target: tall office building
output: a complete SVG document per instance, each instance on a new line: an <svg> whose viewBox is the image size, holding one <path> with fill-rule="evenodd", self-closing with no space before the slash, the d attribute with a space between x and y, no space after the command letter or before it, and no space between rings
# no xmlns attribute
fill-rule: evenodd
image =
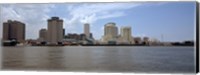
<svg viewBox="0 0 200 75"><path fill-rule="evenodd" d="M63 39L65 35L65 29L63 29Z"/></svg>
<svg viewBox="0 0 200 75"><path fill-rule="evenodd" d="M111 22L107 23L104 27L104 37L103 38L104 42L113 41L115 41L117 39L118 35L118 29L115 23Z"/></svg>
<svg viewBox="0 0 200 75"><path fill-rule="evenodd" d="M8 40L15 40L19 42L24 42L25 40L25 24L21 22L17 21L8 20L8 21L3 23L3 41Z"/></svg>
<svg viewBox="0 0 200 75"><path fill-rule="evenodd" d="M53 17L50 19L48 19L48 30L47 28L48 42L51 44L57 44L58 42L62 42L63 38L63 20L61 19L58 18L60 17Z"/></svg>
<svg viewBox="0 0 200 75"><path fill-rule="evenodd" d="M86 38L90 38L90 28L89 23L85 23L84 26L84 33L86 36Z"/></svg>
<svg viewBox="0 0 200 75"><path fill-rule="evenodd" d="M47 41L47 30L45 29L41 29L39 32L39 38L43 41Z"/></svg>
<svg viewBox="0 0 200 75"><path fill-rule="evenodd" d="M130 26L123 26L125 27L121 27L121 31L120 34L123 39L124 40L128 42L129 43L133 43L132 33L131 28Z"/></svg>

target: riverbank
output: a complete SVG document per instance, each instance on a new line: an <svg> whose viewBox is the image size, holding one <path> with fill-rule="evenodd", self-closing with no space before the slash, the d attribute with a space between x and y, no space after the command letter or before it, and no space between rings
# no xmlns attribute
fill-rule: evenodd
<svg viewBox="0 0 200 75"><path fill-rule="evenodd" d="M28 45L30 46L2 46L5 47L79 47L77 46L82 47L102 47L100 46L105 47L196 47L194 46L185 46L187 45L183 46L184 45L180 46L182 45L176 45L178 46L174 45L169 46L165 45L167 46L159 45L69 45L71 46L67 45L68 46L62 45L36 45L32 46Z"/></svg>

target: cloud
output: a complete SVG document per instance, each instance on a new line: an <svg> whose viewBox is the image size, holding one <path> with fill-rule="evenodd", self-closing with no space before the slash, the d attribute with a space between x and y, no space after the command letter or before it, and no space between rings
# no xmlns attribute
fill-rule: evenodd
<svg viewBox="0 0 200 75"><path fill-rule="evenodd" d="M2 22L4 22L8 20L9 19L13 20L17 20L25 23L26 25L26 39L31 38L35 39L38 38L38 33L41 28L46 28L47 26L47 19L51 17L53 17L48 14L50 13L59 12L62 10L66 10L67 13L62 15L70 15L67 17L62 17L62 18L64 21L64 27L68 33L81 33L84 31L79 29L83 29L83 23L90 23L92 28L94 24L94 23L98 21L103 19L107 19L119 17L126 16L126 12L125 11L132 8L142 5L142 3L83 3L80 4L78 3L73 4L67 4L65 5L67 6L62 9L55 9L59 4L2 4L1 7L1 30L2 28ZM94 31L98 32L99 31L93 30L90 31ZM51 10L53 9L56 11Z"/></svg>
<svg viewBox="0 0 200 75"><path fill-rule="evenodd" d="M48 17L49 19L48 13L52 10L50 9L55 7L54 6L53 4L2 4L1 7L1 24L2 26L2 22L5 22L9 19L13 20L17 20L25 23L26 25L26 39L29 38L36 38L34 39L38 38L38 33L41 28L46 28L47 24L46 21Z"/></svg>
<svg viewBox="0 0 200 75"><path fill-rule="evenodd" d="M114 18L119 17L126 16L126 12L125 11L132 8L142 5L144 3L84 3L82 4L71 4L66 6L67 10L66 10L69 14L70 18L66 18L66 24L64 25L68 25L66 27L66 29L70 31L67 32L71 32L74 31L74 33L81 33L81 31L77 31L84 28L82 28L84 23L90 23L91 27L93 27L94 23L100 20ZM97 30L90 30L92 31L96 31L92 33L96 34L100 34L104 33L102 31L98 32ZM90 28L93 29L95 28Z"/></svg>
<svg viewBox="0 0 200 75"><path fill-rule="evenodd" d="M72 17L73 18L77 18L75 19L79 20L79 22L83 23L87 22L92 23L98 20L102 19L106 19L111 18L124 16L125 15L125 11L124 10L128 9L141 5L141 3L136 3L138 4L132 3L95 3L89 4L91 3L87 3L83 4L77 5L76 4L68 6L68 9L69 13Z"/></svg>

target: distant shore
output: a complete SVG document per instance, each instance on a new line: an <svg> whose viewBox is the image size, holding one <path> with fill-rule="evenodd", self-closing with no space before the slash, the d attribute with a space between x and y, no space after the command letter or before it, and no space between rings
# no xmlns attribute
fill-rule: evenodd
<svg viewBox="0 0 200 75"><path fill-rule="evenodd" d="M154 44L86 44L80 43L66 44L62 43L54 44L50 44L44 43L46 42L31 44L33 43L26 43L22 44L24 43L20 43L13 41L15 42L10 41L12 42L6 42L2 43L2 46L15 46L13 47L18 46L144 46L148 47L155 46L162 46L166 47L175 46L195 46L195 43L191 42L181 43L174 43L166 44L162 43Z"/></svg>
<svg viewBox="0 0 200 75"><path fill-rule="evenodd" d="M1 46L4 47L74 47L78 46L87 47L101 47L99 46L109 47L113 46L114 47L195 47L195 45L70 45L72 46L66 45L68 46L62 45L35 45L31 46Z"/></svg>
<svg viewBox="0 0 200 75"><path fill-rule="evenodd" d="M148 46L143 46L145 45L141 46L142 45L138 46L140 45L134 45L130 46L126 45L117 45L119 46L113 45L105 45L103 46L104 45L99 46L101 45L96 46L92 45L94 46L88 46L90 45L84 46L80 45L66 46L61 45L51 46L46 45L44 46L38 46L40 45L36 46L37 45L31 46L3 46L1 45L0 47L197 47L195 46L173 46L175 45L167 46L156 45Z"/></svg>

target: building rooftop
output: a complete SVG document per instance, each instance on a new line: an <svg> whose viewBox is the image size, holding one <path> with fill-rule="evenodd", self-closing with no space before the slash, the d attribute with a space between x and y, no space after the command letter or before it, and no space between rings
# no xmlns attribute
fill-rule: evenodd
<svg viewBox="0 0 200 75"><path fill-rule="evenodd" d="M52 20L59 20L59 17L51 17Z"/></svg>
<svg viewBox="0 0 200 75"><path fill-rule="evenodd" d="M106 26L115 26L117 24L113 22L110 22L105 25Z"/></svg>
<svg viewBox="0 0 200 75"><path fill-rule="evenodd" d="M3 23L16 23L25 24L21 22L16 20L6 20L8 21Z"/></svg>
<svg viewBox="0 0 200 75"><path fill-rule="evenodd" d="M62 22L64 21L58 17L51 17L51 19L46 20L49 21L56 20Z"/></svg>
<svg viewBox="0 0 200 75"><path fill-rule="evenodd" d="M89 25L89 23L85 23L84 25Z"/></svg>
<svg viewBox="0 0 200 75"><path fill-rule="evenodd" d="M123 26L120 28L131 28L131 26Z"/></svg>

